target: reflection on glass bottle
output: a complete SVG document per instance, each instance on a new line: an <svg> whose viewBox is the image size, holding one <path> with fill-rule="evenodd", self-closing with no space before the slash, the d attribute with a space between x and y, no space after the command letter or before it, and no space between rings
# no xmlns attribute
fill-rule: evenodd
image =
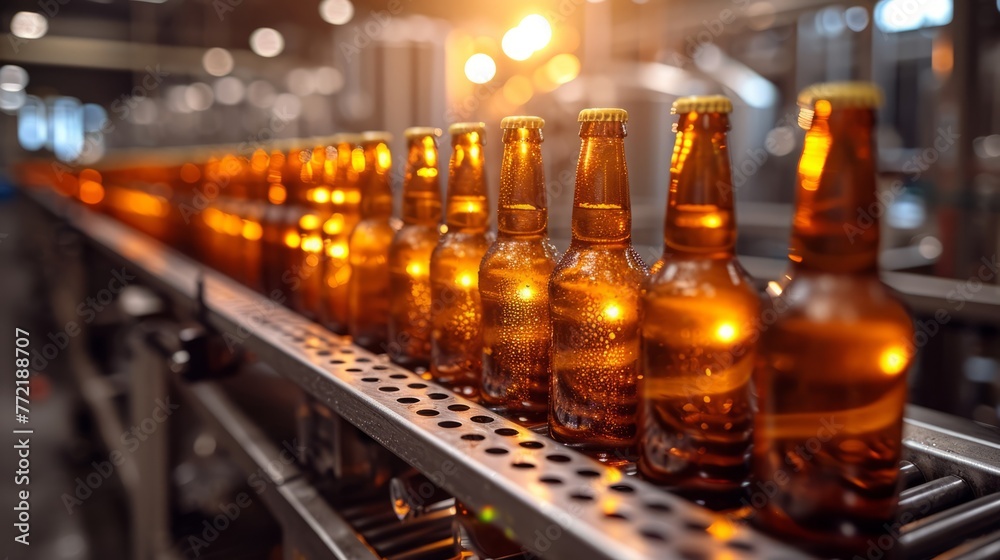
<svg viewBox="0 0 1000 560"><path fill-rule="evenodd" d="M405 130L408 148L403 190L402 227L396 234L389 249L389 262L391 282L387 353L393 361L411 367L428 367L430 359L430 333L431 289L429 273L431 255L440 237L439 223L442 217L442 210L438 163L437 137L442 133L439 128L415 127Z"/></svg>
<svg viewBox="0 0 1000 560"><path fill-rule="evenodd" d="M525 421L544 420L547 414L550 370L551 329L547 283L555 263L556 253L547 236L547 207L541 149L544 120L538 117L506 117L501 124L504 145L498 207L498 237L482 261L478 275L483 311L483 363L482 396L484 403L514 419Z"/></svg>
<svg viewBox="0 0 1000 560"><path fill-rule="evenodd" d="M773 321L762 335L754 383L759 405L754 427L752 475L758 483L774 486L775 492L762 503L751 502L758 525L826 557L859 554L891 524L898 501L896 484L901 453L902 418L906 397L906 372L912 357L913 326L907 312L878 277L879 224L857 222L858 210L876 205L876 151L872 132L881 94L874 85L865 83L830 83L809 87L800 94L800 124L807 129L797 174L797 198L790 252L790 270L783 284L771 286L775 294Z"/></svg>
<svg viewBox="0 0 1000 560"><path fill-rule="evenodd" d="M760 296L735 256L736 227L727 134L732 103L724 96L697 96L678 99L672 109L678 115L665 223L663 257L655 264L643 290L642 309L643 366L640 387L640 470L644 476L717 507L735 506L749 470L749 449L752 429L750 383L755 355L756 323L760 315Z"/></svg>
<svg viewBox="0 0 1000 560"><path fill-rule="evenodd" d="M349 311L349 288L350 270L348 241L350 234L360 219L360 183L366 170L364 152L360 146L361 138L359 134L338 134L327 145L327 162L324 169L325 174L331 178L328 207L330 211L325 214L322 224L322 250L325 254L324 265L322 273L324 312L324 322L329 329L338 333L348 333Z"/></svg>
<svg viewBox="0 0 1000 560"><path fill-rule="evenodd" d="M624 148L628 113L621 109L585 109L579 116L582 145L578 163L572 220L572 243L554 270L549 285L553 331L551 405L549 421L551 435L559 441L573 445L603 461L615 464L626 462L634 451L636 436L637 398L636 382L639 374L639 294L647 269L631 244L631 219L629 187Z"/></svg>
<svg viewBox="0 0 1000 560"><path fill-rule="evenodd" d="M482 363L481 307L478 283L479 265L491 242L488 227L487 187L484 161L485 123L455 123L449 129L453 147L450 163L445 215L446 231L432 254L430 266L432 343L431 378L467 397L476 398L479 391Z"/></svg>
<svg viewBox="0 0 1000 560"><path fill-rule="evenodd" d="M390 283L388 258L389 248L395 232L390 223L393 207L390 179L391 165L391 156L388 144L393 139L390 133L369 131L362 134L362 145L365 161L365 172L362 178L361 193L361 220L350 235L348 248L351 270L349 282L349 328L353 341L360 346L375 352L381 352L386 343L390 298Z"/></svg>

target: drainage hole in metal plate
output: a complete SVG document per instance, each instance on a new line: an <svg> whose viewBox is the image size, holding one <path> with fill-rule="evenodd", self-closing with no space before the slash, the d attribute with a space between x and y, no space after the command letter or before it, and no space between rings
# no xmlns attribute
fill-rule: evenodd
<svg viewBox="0 0 1000 560"><path fill-rule="evenodd" d="M625 514L619 511L612 511L610 512L606 512L605 515L607 518L619 520L626 520L629 518Z"/></svg>
<svg viewBox="0 0 1000 560"><path fill-rule="evenodd" d="M612 490L623 493L632 493L635 491L634 487L627 484L616 484L609 486Z"/></svg>
<svg viewBox="0 0 1000 560"><path fill-rule="evenodd" d="M351 348L340 348L340 350L339 351L344 354L353 354L354 352L355 351Z"/></svg>
<svg viewBox="0 0 1000 560"><path fill-rule="evenodd" d="M361 379L361 381L366 382L378 382L380 378L374 377L366 377Z"/></svg>
<svg viewBox="0 0 1000 560"><path fill-rule="evenodd" d="M650 503L646 503L645 507L650 510L663 513L671 512L672 508L668 504L657 502L652 502Z"/></svg>
<svg viewBox="0 0 1000 560"><path fill-rule="evenodd" d="M447 399L448 395L447 394L439 393L431 393L427 395L429 399L436 400L440 400Z"/></svg>
<svg viewBox="0 0 1000 560"><path fill-rule="evenodd" d="M519 434L518 430L511 428L500 428L495 430L495 433L502 436L515 436Z"/></svg>
<svg viewBox="0 0 1000 560"><path fill-rule="evenodd" d="M589 494L581 492L575 492L570 494L570 498L574 500L581 501L593 501L594 497Z"/></svg>
<svg viewBox="0 0 1000 560"><path fill-rule="evenodd" d="M449 421L443 421L438 423L438 426L445 428L456 428L462 426L462 422L447 420Z"/></svg>
<svg viewBox="0 0 1000 560"><path fill-rule="evenodd" d="M553 476L544 476L539 479L541 483L556 485L563 484L563 480L561 478Z"/></svg>
<svg viewBox="0 0 1000 560"><path fill-rule="evenodd" d="M366 357L359 357L361 358L357 358L356 361L362 363L367 363L371 362L371 359Z"/></svg>
<svg viewBox="0 0 1000 560"><path fill-rule="evenodd" d="M356 373L364 371L360 368L347 368L346 371Z"/></svg>
<svg viewBox="0 0 1000 560"><path fill-rule="evenodd" d="M516 462L511 464L513 468L522 469L531 469L535 468L536 465L532 464L533 463L521 462Z"/></svg>
<svg viewBox="0 0 1000 560"><path fill-rule="evenodd" d="M552 454L545 457L552 462L560 463L564 463L568 462L572 459L568 456L560 454Z"/></svg>
<svg viewBox="0 0 1000 560"><path fill-rule="evenodd" d="M422 383L411 383L407 385L409 388L418 389L422 389L427 387L427 385Z"/></svg>
<svg viewBox="0 0 1000 560"><path fill-rule="evenodd" d="M396 373L397 374L392 374L388 377L395 379L404 379L408 378L406 374ZM376 370L383 369L385 368L380 368L376 366L372 368Z"/></svg>
<svg viewBox="0 0 1000 560"><path fill-rule="evenodd" d="M488 416L479 415L471 417L472 421L480 424L491 423L494 421L494 418Z"/></svg>
<svg viewBox="0 0 1000 560"><path fill-rule="evenodd" d="M589 469L581 469L576 471L579 476L587 478L595 478L600 476L600 473L597 471Z"/></svg>
<svg viewBox="0 0 1000 560"><path fill-rule="evenodd" d="M469 406L462 404L453 404L448 406L449 410L457 412L461 412L469 410L470 408Z"/></svg>
<svg viewBox="0 0 1000 560"><path fill-rule="evenodd" d="M544 447L544 444L542 442L534 441L524 441L519 444L522 448L533 449L539 449Z"/></svg>
<svg viewBox="0 0 1000 560"><path fill-rule="evenodd" d="M379 391L386 392L394 392L399 391L399 388L394 386L381 386L383 387L379 387Z"/></svg>
<svg viewBox="0 0 1000 560"><path fill-rule="evenodd" d="M666 542L667 540L666 536L661 532L657 530L649 528L644 528L639 531L640 535L647 539L654 541L662 542Z"/></svg>
<svg viewBox="0 0 1000 560"><path fill-rule="evenodd" d="M431 409L423 409L418 411L417 410L417 414L422 416L429 417L436 416L440 414L439 411Z"/></svg>
<svg viewBox="0 0 1000 560"><path fill-rule="evenodd" d="M684 522L684 527L691 531L699 532L706 531L709 525L701 521L693 520L689 520Z"/></svg>
<svg viewBox="0 0 1000 560"><path fill-rule="evenodd" d="M331 362L329 363L337 365L343 364L346 362L343 360L338 359L334 359L329 361Z"/></svg>
<svg viewBox="0 0 1000 560"><path fill-rule="evenodd" d="M493 447L494 448L489 448L485 450L487 454L500 455L506 454L509 452L506 449Z"/></svg>
<svg viewBox="0 0 1000 560"><path fill-rule="evenodd" d="M468 441L481 441L487 438L480 434L465 434L461 436L461 439Z"/></svg>
<svg viewBox="0 0 1000 560"><path fill-rule="evenodd" d="M419 402L420 398L410 397L402 397L397 399L397 403L398 402L402 404L413 404Z"/></svg>
<svg viewBox="0 0 1000 560"><path fill-rule="evenodd" d="M317 351L317 353L318 356L323 356L323 357L332 355L330 354L332 353L328 350L321 350Z"/></svg>
<svg viewBox="0 0 1000 560"><path fill-rule="evenodd" d="M377 370L385 370L389 369L388 366L382 365L375 365L371 368Z"/></svg>

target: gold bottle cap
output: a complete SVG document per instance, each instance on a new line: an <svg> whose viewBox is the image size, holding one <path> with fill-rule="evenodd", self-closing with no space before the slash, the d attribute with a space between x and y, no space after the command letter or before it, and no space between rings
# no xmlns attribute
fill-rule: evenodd
<svg viewBox="0 0 1000 560"><path fill-rule="evenodd" d="M393 136L390 132L384 131L366 131L361 134L361 142L379 142L388 144L392 142Z"/></svg>
<svg viewBox="0 0 1000 560"><path fill-rule="evenodd" d="M535 116L509 116L502 119L500 125L502 129L542 129L546 123L543 118Z"/></svg>
<svg viewBox="0 0 1000 560"><path fill-rule="evenodd" d="M581 111L578 117L578 122L620 122L624 123L628 122L628 114L626 110L619 108L589 108Z"/></svg>
<svg viewBox="0 0 1000 560"><path fill-rule="evenodd" d="M476 132L483 136L485 135L486 124L482 122L458 122L460 123L455 123L449 126L449 135L463 134L472 132Z"/></svg>
<svg viewBox="0 0 1000 560"><path fill-rule="evenodd" d="M409 139L426 136L430 136L439 137L442 133L440 128L419 126L417 127L412 127L405 129L404 134L405 138Z"/></svg>
<svg viewBox="0 0 1000 560"><path fill-rule="evenodd" d="M671 110L671 114L682 114L691 112L706 113L731 113L734 109L731 101L728 97L721 95L697 95L678 98L672 105Z"/></svg>
<svg viewBox="0 0 1000 560"><path fill-rule="evenodd" d="M830 82L815 84L804 89L798 95L798 103L800 107L812 109L818 101L825 100L829 102L832 108L876 108L881 106L883 97L880 88L871 82Z"/></svg>

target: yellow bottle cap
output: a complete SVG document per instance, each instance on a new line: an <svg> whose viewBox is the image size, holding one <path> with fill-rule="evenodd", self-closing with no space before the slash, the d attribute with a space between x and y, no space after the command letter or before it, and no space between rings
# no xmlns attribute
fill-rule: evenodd
<svg viewBox="0 0 1000 560"><path fill-rule="evenodd" d="M442 133L441 129L433 127L422 127L412 127L405 129L404 134L405 138L409 139L426 136L430 136L439 137Z"/></svg>
<svg viewBox="0 0 1000 560"><path fill-rule="evenodd" d="M481 136L485 134L486 124L482 122L458 122L460 123L455 123L449 126L449 135L463 134L473 132L480 133Z"/></svg>
<svg viewBox="0 0 1000 560"><path fill-rule="evenodd" d="M522 128L527 129L542 129L546 123L543 118L535 116L509 116L502 119L500 125L502 129L518 129Z"/></svg>
<svg viewBox="0 0 1000 560"><path fill-rule="evenodd" d="M361 134L361 141L367 143L372 143L379 142L387 144L392 142L393 136L390 132L384 131L366 131Z"/></svg>
<svg viewBox="0 0 1000 560"><path fill-rule="evenodd" d="M692 96L682 97L675 100L671 108L671 114L682 114L691 112L706 113L731 113L734 109L731 101L728 97L721 95L700 95L698 96Z"/></svg>
<svg viewBox="0 0 1000 560"><path fill-rule="evenodd" d="M881 90L875 84L868 82L831 82L815 84L804 89L798 95L798 103L800 107L812 109L819 101L824 100L830 103L831 108L876 108L881 106L883 97Z"/></svg>
<svg viewBox="0 0 1000 560"><path fill-rule="evenodd" d="M628 114L626 110L619 108L589 108L581 111L578 117L578 122L620 122L624 123L628 122Z"/></svg>

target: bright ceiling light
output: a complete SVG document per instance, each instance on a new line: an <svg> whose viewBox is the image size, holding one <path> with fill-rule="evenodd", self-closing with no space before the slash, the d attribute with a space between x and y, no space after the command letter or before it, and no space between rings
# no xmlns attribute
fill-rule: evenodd
<svg viewBox="0 0 1000 560"><path fill-rule="evenodd" d="M15 13L10 22L10 29L12 34L17 37L25 39L37 39L42 37L48 32L48 21L43 15L33 12L22 12Z"/></svg>
<svg viewBox="0 0 1000 560"><path fill-rule="evenodd" d="M323 0L319 6L319 12L322 19L328 23L335 25L343 25L349 22L353 18L354 12L354 4L349 0Z"/></svg>
<svg viewBox="0 0 1000 560"><path fill-rule="evenodd" d="M201 82L196 82L191 84L186 88L184 98L188 106L195 111L203 111L208 109L214 103L214 91L209 85Z"/></svg>
<svg viewBox="0 0 1000 560"><path fill-rule="evenodd" d="M510 58L517 61L522 61L527 59L533 54L534 50L531 46L531 41L526 36L525 28L519 26L510 29L506 32L501 41L501 47L504 53Z"/></svg>
<svg viewBox="0 0 1000 560"><path fill-rule="evenodd" d="M213 88L216 100L223 105L235 105L239 103L244 99L246 89L242 81L235 77L231 76L226 76L215 81Z"/></svg>
<svg viewBox="0 0 1000 560"><path fill-rule="evenodd" d="M15 92L23 90L28 83L28 75L25 69L19 66L13 65L0 66L0 90L11 92Z"/></svg>
<svg viewBox="0 0 1000 560"><path fill-rule="evenodd" d="M531 14L522 19L518 27L522 29L526 40L533 51L537 51L548 45L552 37L552 30L551 26L546 18L538 14Z"/></svg>
<svg viewBox="0 0 1000 560"><path fill-rule="evenodd" d="M250 46L252 51L256 54L263 57L274 57L278 55L283 51L285 44L283 37L276 29L266 28L259 28L252 32L250 36Z"/></svg>
<svg viewBox="0 0 1000 560"><path fill-rule="evenodd" d="M469 57L464 68L466 76L472 83L483 84L488 82L496 75L496 64L492 57L483 53L478 53Z"/></svg>
<svg viewBox="0 0 1000 560"><path fill-rule="evenodd" d="M211 48L206 51L203 56L202 61L203 66L208 73L213 76L219 77L227 75L233 70L234 64L233 58L229 51L223 48Z"/></svg>

